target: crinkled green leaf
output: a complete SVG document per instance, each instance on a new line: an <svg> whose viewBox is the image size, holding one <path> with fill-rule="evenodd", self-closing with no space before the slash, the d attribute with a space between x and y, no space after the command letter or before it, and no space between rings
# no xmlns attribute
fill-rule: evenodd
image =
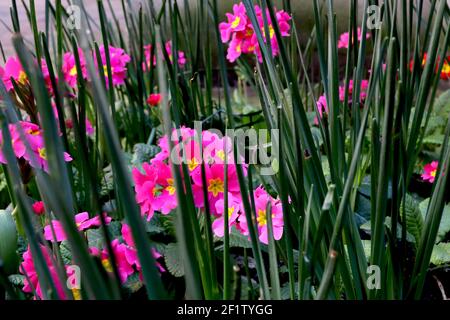
<svg viewBox="0 0 450 320"><path fill-rule="evenodd" d="M139 143L133 146L133 152L131 160L131 165L134 167L141 167L141 165L145 162L147 162L153 158L160 150L159 146L145 144L143 143Z"/></svg>
<svg viewBox="0 0 450 320"><path fill-rule="evenodd" d="M24 284L25 276L20 274L15 274L8 276L8 281L9 279L10 283L16 286L23 286Z"/></svg>
<svg viewBox="0 0 450 320"><path fill-rule="evenodd" d="M102 249L104 246L104 241L102 233L103 232L99 229L88 229L86 233L88 241L88 244L90 248L93 247L100 249Z"/></svg>
<svg viewBox="0 0 450 320"><path fill-rule="evenodd" d="M65 265L70 265L72 262L72 255L70 247L68 242L67 241L63 241L60 245L60 249L61 257Z"/></svg>
<svg viewBox="0 0 450 320"><path fill-rule="evenodd" d="M401 206L401 214L403 219L407 218L406 219L406 224L407 230L415 239L416 249L420 241L423 225L423 218L417 201L413 197L406 193L405 204L405 209L403 213L403 206Z"/></svg>
<svg viewBox="0 0 450 320"><path fill-rule="evenodd" d="M438 243L444 239L446 235L450 230L450 204L449 204L444 207L444 209L439 227L437 236L436 241L436 243ZM424 221L426 217L429 200L429 198L421 202L419 205L420 210L422 214Z"/></svg>
<svg viewBox="0 0 450 320"><path fill-rule="evenodd" d="M134 273L128 277L126 281L123 285L126 289L127 289L132 293L136 292L140 289L141 289L143 285L142 281L141 281L138 273Z"/></svg>
<svg viewBox="0 0 450 320"><path fill-rule="evenodd" d="M181 255L179 253L178 245L175 243L171 243L165 247L164 254L164 258L167 269L172 275L176 277L180 277L184 276L184 267Z"/></svg>
<svg viewBox="0 0 450 320"><path fill-rule="evenodd" d="M440 243L436 245L435 245L432 252L431 259L431 263L435 265L439 265L443 264L448 263L450 262L450 243Z"/></svg>

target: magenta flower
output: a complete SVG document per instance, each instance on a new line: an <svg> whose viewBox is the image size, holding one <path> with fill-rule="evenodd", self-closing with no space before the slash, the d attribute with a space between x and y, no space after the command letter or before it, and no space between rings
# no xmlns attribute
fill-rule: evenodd
<svg viewBox="0 0 450 320"><path fill-rule="evenodd" d="M65 232L61 223L57 220L52 220L52 224L55 235L54 238L52 228L50 225L45 226L44 231L44 236L46 240L59 242L63 241L67 239ZM101 221L99 216L95 216L95 217L89 220L89 215L87 212L83 212L75 215L75 222L79 231L83 231L93 227L97 227L101 226ZM111 218L104 214L106 224L108 224L111 222Z"/></svg>
<svg viewBox="0 0 450 320"><path fill-rule="evenodd" d="M12 79L19 85L24 85L28 84L28 77L25 72L18 58L13 56L8 58L4 67L0 73L1 77L5 84L6 89L9 91L14 90L13 84L11 80ZM41 59L41 70L44 78L45 84L50 95L53 95L53 87L51 81L49 70L45 59ZM37 67L39 67L37 61L35 61Z"/></svg>
<svg viewBox="0 0 450 320"><path fill-rule="evenodd" d="M348 32L344 32L346 33L341 34L339 39L338 42L338 48L349 48L350 41L350 37ZM362 39L362 33L361 28L358 27L357 30L357 35L358 41L361 41ZM371 35L369 34L371 33L366 33L366 39L369 39Z"/></svg>
<svg viewBox="0 0 450 320"><path fill-rule="evenodd" d="M229 42L229 47L227 51L227 54L226 58L232 63L236 61L240 56L242 53L242 47L243 39L238 36L240 35L234 34L230 43Z"/></svg>
<svg viewBox="0 0 450 320"><path fill-rule="evenodd" d="M224 191L224 164L214 164L210 165L205 165L206 179L208 195L208 201L211 213L218 215L216 208L216 202L223 199ZM194 183L192 188L194 196L194 201L197 207L203 208L205 204L203 189L203 184L201 170L198 170L191 176ZM233 165L228 165L228 191L236 195L240 193L239 183L236 171L236 167Z"/></svg>
<svg viewBox="0 0 450 320"><path fill-rule="evenodd" d="M45 212L44 202L42 201L36 201L36 202L32 204L32 208L34 213L38 216L40 216L44 214Z"/></svg>
<svg viewBox="0 0 450 320"><path fill-rule="evenodd" d="M24 282L23 292L27 293L31 293L36 292L37 298L42 299L43 298L41 284L34 264L34 260L31 253L30 246L27 250L23 255L23 261L21 264L19 269L20 273L26 275ZM40 245L40 249L43 255L49 270L51 276L56 288L59 298L65 299L65 293L62 285L59 279L56 268L51 258L51 254L44 245Z"/></svg>
<svg viewBox="0 0 450 320"><path fill-rule="evenodd" d="M135 272L133 265L127 258L126 251L127 253L127 245L119 242L120 240L116 239L111 242L112 251L113 251L117 269L122 284L125 283L129 276ZM108 252L106 248L101 251L97 248L93 247L90 250L91 254L100 258L102 265L107 272L111 274L113 273L113 267Z"/></svg>
<svg viewBox="0 0 450 320"><path fill-rule="evenodd" d="M144 46L144 54L146 60L142 67L145 71L150 69L150 61L152 57L152 48L153 48L151 44L149 44ZM173 64L173 60L174 58L172 50L172 41L167 41L164 47L167 54L169 58L170 63ZM182 51L178 50L177 53L178 64L181 68L182 67L186 64L186 60L185 53ZM158 54L155 49L153 53L152 65L156 67L156 55Z"/></svg>
<svg viewBox="0 0 450 320"><path fill-rule="evenodd" d="M53 86L51 80L49 69L45 59L41 59L41 68L44 79L45 84L49 94L52 96L54 95L54 91ZM55 74L56 81L58 80Z"/></svg>
<svg viewBox="0 0 450 320"><path fill-rule="evenodd" d="M183 141L181 142L191 141L195 134L195 130L190 128L182 127L181 128L172 130L171 140L175 143L173 144L177 145L179 140ZM167 135L159 139L158 145L161 149L161 152L156 155L152 161L162 161L166 160L169 156L170 152L169 147L169 140ZM180 131L180 137L178 134Z"/></svg>
<svg viewBox="0 0 450 320"><path fill-rule="evenodd" d="M227 22L223 22L219 24L219 28L221 36L221 40L225 43L228 42L233 32L244 31L247 26L247 18L245 6L242 3L238 4L233 4L233 14L226 12Z"/></svg>
<svg viewBox="0 0 450 320"><path fill-rule="evenodd" d="M434 161L430 163L425 165L423 174L421 176L423 180L432 183L434 182L436 177L438 166L439 165L438 161Z"/></svg>
<svg viewBox="0 0 450 320"><path fill-rule="evenodd" d="M28 82L28 78L18 58L16 57L9 57L6 62L4 69L3 80L5 84L7 90L9 91L14 89L11 79L12 78L13 80L19 84L25 84Z"/></svg>
<svg viewBox="0 0 450 320"><path fill-rule="evenodd" d="M150 94L147 100L147 103L151 106L153 107L159 105L161 101L162 97L161 94L155 93L151 94Z"/></svg>
<svg viewBox="0 0 450 320"><path fill-rule="evenodd" d="M259 239L263 244L268 244L267 212L266 212L268 203L271 203L273 234L275 240L280 240L282 236L284 223L283 219L283 215L281 201L277 199L272 198L262 187L258 187L254 192L255 204L257 216L257 224ZM248 225L244 215L240 216L240 221L239 225L241 230L244 235L248 235Z"/></svg>
<svg viewBox="0 0 450 320"><path fill-rule="evenodd" d="M229 232L231 232L231 227L236 224L240 214L241 201L231 193L228 193L228 220ZM215 208L217 213L221 216L213 221L212 225L212 229L214 233L217 237L224 237L224 206L225 202L224 199L219 199L215 204Z"/></svg>
<svg viewBox="0 0 450 320"><path fill-rule="evenodd" d="M95 131L91 123L87 117L85 120L86 135L91 136L93 135ZM71 129L73 128L73 123L72 119L66 119L65 122L66 128Z"/></svg>
<svg viewBox="0 0 450 320"><path fill-rule="evenodd" d="M172 150L169 149L169 136L162 136L157 145L162 149L150 162L143 164L143 172L136 168L133 169L133 176L135 184L136 198L142 212L150 220L156 210L166 215L177 206L176 191L168 162L169 154L171 161L175 164L185 163L188 170L192 185L195 206L201 209L205 208L205 200L208 201L209 207L213 214L220 216L221 214L216 212L216 201L223 199L224 187L224 178L225 160L227 161L228 171L228 191L238 199L240 192L234 161L233 148L230 137L221 137L217 134L209 131L202 131L201 136L201 143L196 131L190 128L182 127L173 131L170 138L174 146ZM207 199L204 198L201 163L205 163ZM246 175L247 166L243 163L244 175ZM243 157L239 154L238 159L244 161Z"/></svg>
<svg viewBox="0 0 450 320"><path fill-rule="evenodd" d="M76 88L77 86L78 71L77 71L75 55L71 52L66 52L63 57L62 71L64 79L68 86L72 88ZM80 61L80 65L83 79L88 79L88 74L84 57L83 51L78 47L78 54Z"/></svg>
<svg viewBox="0 0 450 320"><path fill-rule="evenodd" d="M161 161L154 161L150 164L145 162L143 165L144 174L136 168L133 169L133 178L135 183L136 199L141 208L141 213L147 215L147 219L149 220L153 217L154 211L158 211L164 214L170 213L177 205L174 183L169 165L164 163Z"/></svg>
<svg viewBox="0 0 450 320"><path fill-rule="evenodd" d="M246 13L245 6L241 3L233 6L233 14L227 13L227 22L223 22L218 25L221 33L221 39L223 43L229 43L227 54L227 59L231 62L235 61L243 54L255 54L260 62L262 62L262 55L253 26ZM263 11L258 5L254 6L259 27L266 42L269 37L273 56L279 55L279 48L275 33L273 24L270 18L269 12L267 10L267 18L269 34L267 37L265 33ZM289 36L291 16L282 10L276 12L276 20L280 30L281 36L285 37Z"/></svg>
<svg viewBox="0 0 450 320"><path fill-rule="evenodd" d="M171 64L173 64L174 54L173 56L172 47L172 41L168 41L165 45L165 49L168 55ZM185 65L186 64L186 60L184 52L180 51L178 51L177 54L178 63L181 67Z"/></svg>
<svg viewBox="0 0 450 320"><path fill-rule="evenodd" d="M14 153L17 158L21 158L25 155L26 149L24 144L21 139L19 131L17 130L15 125L11 124L10 123L9 128L9 129L11 137L11 141ZM7 164L6 158L4 157L3 152L3 139L2 132L0 132L0 163Z"/></svg>
<svg viewBox="0 0 450 320"><path fill-rule="evenodd" d="M327 101L325 96L323 95L319 97L319 98L317 101L316 106L318 110L320 117L321 118L322 118L324 113L328 113ZM317 125L319 124L318 118L316 116L314 119L314 124Z"/></svg>
<svg viewBox="0 0 450 320"><path fill-rule="evenodd" d="M112 80L113 86L117 86L125 84L126 74L127 76L127 71L126 64L131 61L130 57L123 49L110 46L108 47L111 68ZM107 68L106 55L104 46L103 45L99 47L100 57L103 65L99 68L103 75L104 73L105 80L107 87L109 84L108 73ZM94 55L94 60L97 61L95 54Z"/></svg>
<svg viewBox="0 0 450 320"><path fill-rule="evenodd" d="M13 150L17 158L23 158L29 162L31 166L48 171L48 166L45 147L42 132L39 126L33 123L25 121L21 121L17 123L9 125L10 134L11 134ZM21 131L23 129L23 134L31 150L27 151L25 142L22 140ZM5 164L7 163L0 149L0 162ZM69 154L64 152L64 158L67 162L72 160ZM3 146L3 139L0 132L0 146Z"/></svg>
<svg viewBox="0 0 450 320"><path fill-rule="evenodd" d="M367 94L368 84L369 84L368 80L363 80L361 81L360 94L360 102L364 102L366 98ZM353 86L354 86L353 80L349 80L348 96L348 100L350 104L352 101ZM345 85L339 87L339 100L344 103L345 97Z"/></svg>
<svg viewBox="0 0 450 320"><path fill-rule="evenodd" d="M142 269L137 253L134 241L132 235L131 229L128 225L124 223L121 230L123 238L127 247L125 253L127 261L131 264L136 266L136 269L141 273ZM152 254L155 259L158 259L162 256L156 249L152 248ZM165 272L164 267L158 262L156 262L156 265L161 272Z"/></svg>

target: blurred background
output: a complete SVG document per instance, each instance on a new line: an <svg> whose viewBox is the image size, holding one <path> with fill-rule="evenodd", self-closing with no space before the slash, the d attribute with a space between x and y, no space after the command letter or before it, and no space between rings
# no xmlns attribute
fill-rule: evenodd
<svg viewBox="0 0 450 320"><path fill-rule="evenodd" d="M313 5L311 0L292 0L291 4L302 39L308 36L312 29L314 23L313 18ZM11 45L11 30L6 26L11 26L10 11L12 0L0 0L0 40L7 56L13 54L13 49ZM347 17L350 0L334 0L337 17L339 31L344 31L347 27ZM122 5L122 0L103 0L105 8L109 13L111 7L119 20L124 24ZM23 28L22 33L30 40L32 36L29 27L26 12L20 1L16 1L20 14L21 24ZM45 0L36 0L35 2L38 20L38 24L40 28L45 28ZM92 17L94 21L98 21L97 1L88 0L84 0L87 11ZM231 11L233 4L241 1L225 0L218 0L220 13L224 18L225 12ZM152 2L157 9L161 4L161 0L125 0L126 7L137 7L145 2ZM199 1L206 1L204 0L189 0L189 5L195 7ZM184 0L177 0L181 9L184 4ZM273 1L281 7L282 1ZM64 5L70 2L66 0L61 0ZM364 0L357 0L362 6ZM50 0L51 4L56 1ZM25 3L30 2L25 0Z"/></svg>

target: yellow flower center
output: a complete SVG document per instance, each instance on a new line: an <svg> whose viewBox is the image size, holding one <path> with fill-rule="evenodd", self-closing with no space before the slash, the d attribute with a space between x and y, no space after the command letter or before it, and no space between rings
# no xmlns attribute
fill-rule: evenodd
<svg viewBox="0 0 450 320"><path fill-rule="evenodd" d="M231 24L231 28L233 28L233 29L237 27L238 27L239 24L241 19L240 19L239 15L238 17L237 15Z"/></svg>
<svg viewBox="0 0 450 320"><path fill-rule="evenodd" d="M271 40L274 36L274 29L272 25L270 25L269 28L269 34Z"/></svg>
<svg viewBox="0 0 450 320"><path fill-rule="evenodd" d="M228 218L231 219L232 214L233 214L235 209L233 208L235 207L230 207L232 208L228 208Z"/></svg>
<svg viewBox="0 0 450 320"><path fill-rule="evenodd" d="M450 64L446 62L445 62L442 69L442 73L450 73Z"/></svg>
<svg viewBox="0 0 450 320"><path fill-rule="evenodd" d="M173 185L174 182L172 178L168 178L167 181L168 185L169 184L166 188L166 189L169 193L169 195L173 195L174 194L176 190L174 186Z"/></svg>
<svg viewBox="0 0 450 320"><path fill-rule="evenodd" d="M241 44L239 43L236 47L236 52L239 52L237 53L241 52Z"/></svg>
<svg viewBox="0 0 450 320"><path fill-rule="evenodd" d="M105 78L106 76L107 78L108 74L107 65L104 65L103 68Z"/></svg>
<svg viewBox="0 0 450 320"><path fill-rule="evenodd" d="M46 160L47 159L46 156L46 149L44 148L39 148L38 151L40 157Z"/></svg>
<svg viewBox="0 0 450 320"><path fill-rule="evenodd" d="M261 227L267 224L267 222L266 211L264 210L259 210L258 213L257 221L259 226Z"/></svg>
<svg viewBox="0 0 450 320"><path fill-rule="evenodd" d="M266 225L267 223L267 217L266 210L260 210L262 209L258 210L258 214L257 221L259 226L261 227ZM272 219L273 219L275 215L272 212Z"/></svg>
<svg viewBox="0 0 450 320"><path fill-rule="evenodd" d="M208 191L214 193L212 194L216 197L221 191L223 194L224 190L224 187L223 182L221 179L217 178L218 179L210 179L209 182Z"/></svg>
<svg viewBox="0 0 450 320"><path fill-rule="evenodd" d="M27 80L27 76L24 71L20 71L19 75L18 80L19 83L24 84Z"/></svg>
<svg viewBox="0 0 450 320"><path fill-rule="evenodd" d="M75 66L71 68L69 72L69 75L72 76L76 76L77 74L77 70L76 66Z"/></svg>
<svg viewBox="0 0 450 320"><path fill-rule="evenodd" d="M28 134L33 135L39 135L40 131L39 133L39 130L33 130L31 129L27 131Z"/></svg>
<svg viewBox="0 0 450 320"><path fill-rule="evenodd" d="M429 174L433 177L435 177L437 172L437 169L436 169L434 170Z"/></svg>
<svg viewBox="0 0 450 320"><path fill-rule="evenodd" d="M223 150L220 150L216 152L217 157L219 157L223 162L225 159L225 154Z"/></svg>
<svg viewBox="0 0 450 320"><path fill-rule="evenodd" d="M190 171L193 171L199 164L195 158L194 156L192 159L188 161L188 167Z"/></svg>
<svg viewBox="0 0 450 320"><path fill-rule="evenodd" d="M101 261L104 268L108 273L112 273L113 271L112 266L109 260L110 259L104 258L106 259L102 259L102 261Z"/></svg>
<svg viewBox="0 0 450 320"><path fill-rule="evenodd" d="M272 25L269 25L269 34L271 40L274 36L274 29ZM265 34L265 26L262 30L263 37L267 36Z"/></svg>
<svg viewBox="0 0 450 320"><path fill-rule="evenodd" d="M103 66L104 76L107 77L108 75L107 65L105 65ZM114 69L111 65L111 74L113 74L114 70Z"/></svg>

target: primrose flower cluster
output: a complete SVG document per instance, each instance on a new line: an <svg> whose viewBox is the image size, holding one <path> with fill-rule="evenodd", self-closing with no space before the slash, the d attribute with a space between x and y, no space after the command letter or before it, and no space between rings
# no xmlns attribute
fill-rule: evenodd
<svg viewBox="0 0 450 320"><path fill-rule="evenodd" d="M346 33L341 34L338 40L338 49L345 48L349 48L350 44L353 44L353 37L350 36L349 32L344 32ZM362 33L361 28L358 27L357 30L357 39L359 43L362 39ZM371 37L370 33L366 33L366 39L368 39Z"/></svg>
<svg viewBox="0 0 450 320"><path fill-rule="evenodd" d="M445 80L450 80L450 55L446 57L445 56L440 74L440 79ZM424 68L426 64L428 58L428 54L425 52L422 57L422 59L420 65L421 68ZM435 69L434 68L435 73L438 73L439 66L441 61L440 57L438 57L436 62ZM412 72L414 68L414 60L410 60L410 71Z"/></svg>
<svg viewBox="0 0 450 320"><path fill-rule="evenodd" d="M345 85L339 86L339 100L342 104L344 102L347 95L348 103L352 102L353 89L354 85L353 80L349 81L348 91L346 93L346 89ZM322 118L324 114L328 114L328 105L327 100L325 95L321 95L317 100L316 107L319 113L320 118ZM361 82L359 100L362 105L366 99L367 95L368 84L369 84L368 80L362 80ZM314 120L314 125L318 125L319 123L317 116Z"/></svg>
<svg viewBox="0 0 450 320"><path fill-rule="evenodd" d="M29 162L32 167L48 171L47 153L44 142L43 133L40 127L33 123L25 121L21 121L16 124L9 124L9 132L10 132L12 148L17 159L24 159ZM2 151L4 141L1 131L0 133L0 146L2 147L0 150L0 163L7 164L7 161ZM68 153L64 152L64 159L67 163L73 159L71 157Z"/></svg>
<svg viewBox="0 0 450 320"><path fill-rule="evenodd" d="M145 70L149 70L151 65L150 63L151 59L153 61L152 65L156 67L156 58L157 52L152 48L154 47L150 44L144 46L144 50L145 62L143 65L143 69ZM168 57L171 64L173 64L174 57L172 47L172 41L167 41L165 44L165 51ZM186 63L185 53L182 51L178 50L177 53L177 59L179 67L183 67Z"/></svg>
<svg viewBox="0 0 450 320"><path fill-rule="evenodd" d="M222 137L207 130L198 135L194 129L183 127L172 132L173 149L170 149L168 136L161 137L158 145L162 150L148 163L143 163L142 171L138 168L133 169L133 178L135 183L136 199L141 209L142 214L150 220L156 212L167 215L178 206L176 187L169 160L175 163L186 162L192 187L194 205L203 211L207 205L214 220L212 226L214 234L219 237L224 236L224 215L228 214L228 227L231 232L233 226L244 235L249 235L248 227L243 208L231 139L227 137ZM272 197L260 186L253 193L255 201L258 232L260 241L268 244L267 215L266 209L269 202L271 205L274 237L277 241L282 237L283 229L283 217L281 201ZM225 212L225 169L227 169L227 189L228 195L227 212ZM247 167L244 163L242 167L245 175L247 174ZM205 180L202 175L202 163L205 168ZM206 198L203 190L207 190ZM180 155L183 150L184 158Z"/></svg>
<svg viewBox="0 0 450 320"><path fill-rule="evenodd" d="M111 241L111 246L121 284L125 284L130 276L137 273L142 282L142 268L137 253L136 247L131 233L131 229L124 221L121 225L120 236ZM25 275L24 284L22 290L26 293L35 293L35 298L43 299L41 284L36 269L30 247L22 255L22 262L19 269L21 274ZM60 299L68 299L67 290L63 290L63 283L58 273L56 258L48 246L40 245L39 248L49 268L50 274L55 285L56 291ZM56 220L46 221L43 229L43 233L45 240L57 243L68 240L60 220ZM90 217L88 212L83 212L74 216L74 221L79 231L83 233L97 228L101 226L100 216ZM93 258L98 259L107 274L113 276L112 260L105 245L99 247L95 246L89 247L89 251ZM37 216L41 216L46 212L42 201L38 201L33 204L33 210ZM157 261L163 256L153 248L152 253L160 272L165 272L165 268ZM81 298L79 290L74 282L71 291L73 298L77 300ZM63 266L67 276L71 275L70 265L68 264ZM112 219L104 213L103 215L106 225L110 224Z"/></svg>
<svg viewBox="0 0 450 320"><path fill-rule="evenodd" d="M227 21L219 24L222 43L228 43L227 59L231 62L235 61L243 54L255 54L260 62L262 62L262 55L255 31L251 21L247 14L244 4L240 3L233 6L233 13L226 13ZM281 36L285 37L289 36L291 15L282 10L275 12L278 26L280 30ZM271 19L267 8L266 15L268 26L270 43L273 57L279 55L279 46L275 35L273 23ZM258 24L265 42L266 40L263 10L256 4L254 7Z"/></svg>
<svg viewBox="0 0 450 320"><path fill-rule="evenodd" d="M98 59L95 52L93 54L93 60L98 68L104 76L107 88L109 85L107 56L109 56L112 81L113 87L125 84L125 80L127 75L127 64L131 61L131 57L121 48L117 48L109 46L107 51L103 45L99 47L101 66L98 65ZM75 55L71 52L64 53L63 60L62 71L65 81L69 87L74 88L77 86L78 72ZM85 58L82 49L77 50L80 63L81 77L85 80L89 80Z"/></svg>

